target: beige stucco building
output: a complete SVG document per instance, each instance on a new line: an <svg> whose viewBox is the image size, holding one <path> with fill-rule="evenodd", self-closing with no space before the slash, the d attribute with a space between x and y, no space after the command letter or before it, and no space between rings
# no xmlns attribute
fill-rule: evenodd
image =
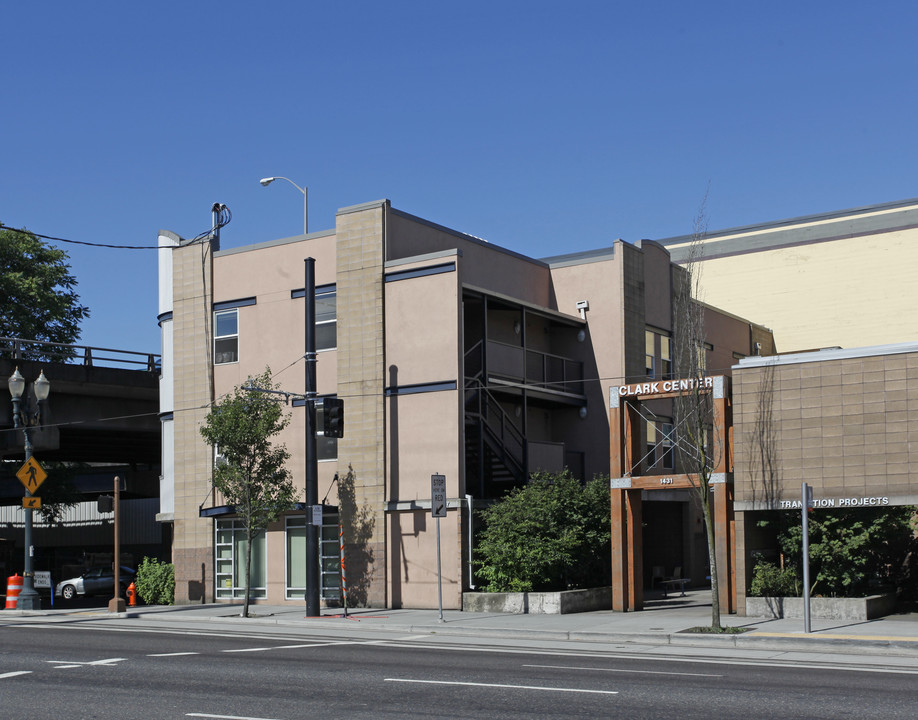
<svg viewBox="0 0 918 720"><path fill-rule="evenodd" d="M757 320L773 329L777 350L782 353L833 347L853 348L918 340L918 324L914 320L918 296L913 276L918 263L918 199L914 199L706 233L702 240L699 266L705 302ZM681 263L689 258L693 237L683 236L658 241L671 252L674 261Z"/></svg>
<svg viewBox="0 0 918 720"><path fill-rule="evenodd" d="M318 396L335 395L345 401L345 430L342 439L319 438L319 497L329 506L323 531L323 593L328 603L337 599L338 522L342 523L349 604L383 607L437 607L437 548L430 503L432 473L447 476L448 511L441 524L443 607L460 608L462 591L472 587L472 509L523 482L531 471L569 469L580 478L609 473L610 443L608 410L610 388L671 373L672 287L677 268L662 245L647 241L633 245L619 241L597 251L537 260L394 209L387 200L340 209L333 230L221 251L213 240L187 241L168 231L160 232L160 319L163 341L161 404L164 450L160 521L172 527L178 603L240 597L240 532L231 512L211 490L213 452L202 440L198 429L212 402L269 365L276 383L289 393L304 393L304 259L315 258ZM304 587L304 512L300 508L273 525L254 549L255 595L273 603L302 602ZM708 363L722 370L771 341L768 331L709 307ZM656 519L689 562L700 562L686 495L674 491ZM300 489L304 482L304 410L294 402L291 423L281 439L292 453L291 470ZM645 445L657 444L661 464L670 453L664 445L666 417L643 429Z"/></svg>

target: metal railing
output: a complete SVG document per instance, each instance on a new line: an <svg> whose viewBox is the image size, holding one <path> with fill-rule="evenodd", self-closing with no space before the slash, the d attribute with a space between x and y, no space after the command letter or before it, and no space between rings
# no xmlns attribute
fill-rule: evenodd
<svg viewBox="0 0 918 720"><path fill-rule="evenodd" d="M157 354L81 345L66 344L18 338L0 337L0 357L7 357L16 360L22 359L64 363L92 367L111 367L129 369L139 369L149 372L160 372L161 356Z"/></svg>

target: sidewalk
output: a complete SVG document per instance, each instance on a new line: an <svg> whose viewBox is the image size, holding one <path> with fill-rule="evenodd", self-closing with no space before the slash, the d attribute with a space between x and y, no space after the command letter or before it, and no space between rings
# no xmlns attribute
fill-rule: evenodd
<svg viewBox="0 0 918 720"><path fill-rule="evenodd" d="M685 632L689 628L711 625L710 591L700 590L662 600L648 600L642 612L621 613L602 611L558 615L472 613L445 609L442 622L437 609L350 609L345 617L344 610L325 609L321 617L307 617L303 606L250 605L251 618L240 618L241 604L218 604L175 606L139 606L121 614L108 613L104 608L88 610L57 609L31 612L5 611L5 615L45 615L127 619L136 618L155 623L222 623L222 630L278 626L345 634L373 631L418 635L461 635L480 638L629 645L735 649L859 655L912 657L918 660L918 614L896 615L864 622L812 619L810 634L804 633L802 619L773 619L722 615L722 625L749 629L744 633L715 635Z"/></svg>

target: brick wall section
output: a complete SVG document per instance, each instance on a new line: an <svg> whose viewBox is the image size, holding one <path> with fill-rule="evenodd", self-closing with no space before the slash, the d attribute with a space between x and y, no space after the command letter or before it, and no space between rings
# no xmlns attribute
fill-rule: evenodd
<svg viewBox="0 0 918 720"><path fill-rule="evenodd" d="M367 511L372 519L372 534L361 548L350 548L349 557L365 559L358 565L348 562L348 585L361 585L367 588L364 604L374 607L387 607L386 588L385 466L386 462L384 387L385 376L383 288L385 219L389 209L388 201L341 212L336 219L337 254L337 308L338 336L337 363L338 393L345 401L345 434L338 444L338 472L346 473L349 467L354 468L357 511ZM349 518L344 518L346 544L354 543L353 527L348 527Z"/></svg>
<svg viewBox="0 0 918 720"><path fill-rule="evenodd" d="M177 604L213 601L213 520L198 518L198 509L211 486L212 458L210 449L198 432L212 398L211 292L212 272L212 253L209 245L196 244L178 247L173 252L174 407L175 453L175 524L173 554L175 569L175 599Z"/></svg>
<svg viewBox="0 0 918 720"><path fill-rule="evenodd" d="M802 481L813 485L815 498L887 496L892 504L910 504L918 500L918 351L886 354L774 366L773 414L776 437L775 454L779 473L778 498L799 500ZM762 498L761 473L755 473L753 437L757 403L768 367L750 367L734 371L734 439L736 446L736 501L744 504Z"/></svg>

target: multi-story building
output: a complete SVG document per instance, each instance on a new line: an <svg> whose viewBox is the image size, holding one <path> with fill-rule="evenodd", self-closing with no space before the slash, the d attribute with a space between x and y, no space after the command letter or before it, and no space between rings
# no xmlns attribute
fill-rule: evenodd
<svg viewBox="0 0 918 720"><path fill-rule="evenodd" d="M437 606L437 547L430 507L431 474L447 477L448 514L441 524L443 606L460 608L462 591L473 587L473 508L522 484L532 471L569 469L581 478L610 473L609 390L624 384L672 374L673 284L680 272L662 246L646 240L635 245L617 241L602 250L537 260L396 210L386 200L340 209L333 230L221 251L212 241L189 242L166 230L160 233L160 319L163 341L161 400L163 436L162 522L172 524L177 602L235 598L242 592L238 556L242 540L236 521L212 490L213 451L203 441L198 430L213 401L269 366L275 381L287 392L304 393L304 259L315 258L317 378L319 396L335 395L345 402L345 430L342 439L319 438L319 496L339 514L329 513L322 546L332 569L341 521L349 603L376 606ZM303 601L304 512L289 512L258 541L252 565L256 595L275 603ZM644 514L667 541L645 556L655 565L654 551L684 565L704 563L688 495L674 490ZM709 308L708 365L726 374L737 358L752 354L771 333L735 316ZM295 404L290 425L281 438L292 454L291 468L297 485L304 486L304 411ZM642 440L665 465L671 419L659 414L642 426ZM331 571L324 582L333 595L337 579Z"/></svg>
<svg viewBox="0 0 918 720"><path fill-rule="evenodd" d="M777 349L782 353L834 347L849 348L918 341L918 323L913 322L917 295L908 289L914 286L914 270L918 263L918 199L913 199L705 233L700 245L699 261L705 301L766 323L773 330ZM680 264L689 258L695 237L685 236L659 240Z"/></svg>

